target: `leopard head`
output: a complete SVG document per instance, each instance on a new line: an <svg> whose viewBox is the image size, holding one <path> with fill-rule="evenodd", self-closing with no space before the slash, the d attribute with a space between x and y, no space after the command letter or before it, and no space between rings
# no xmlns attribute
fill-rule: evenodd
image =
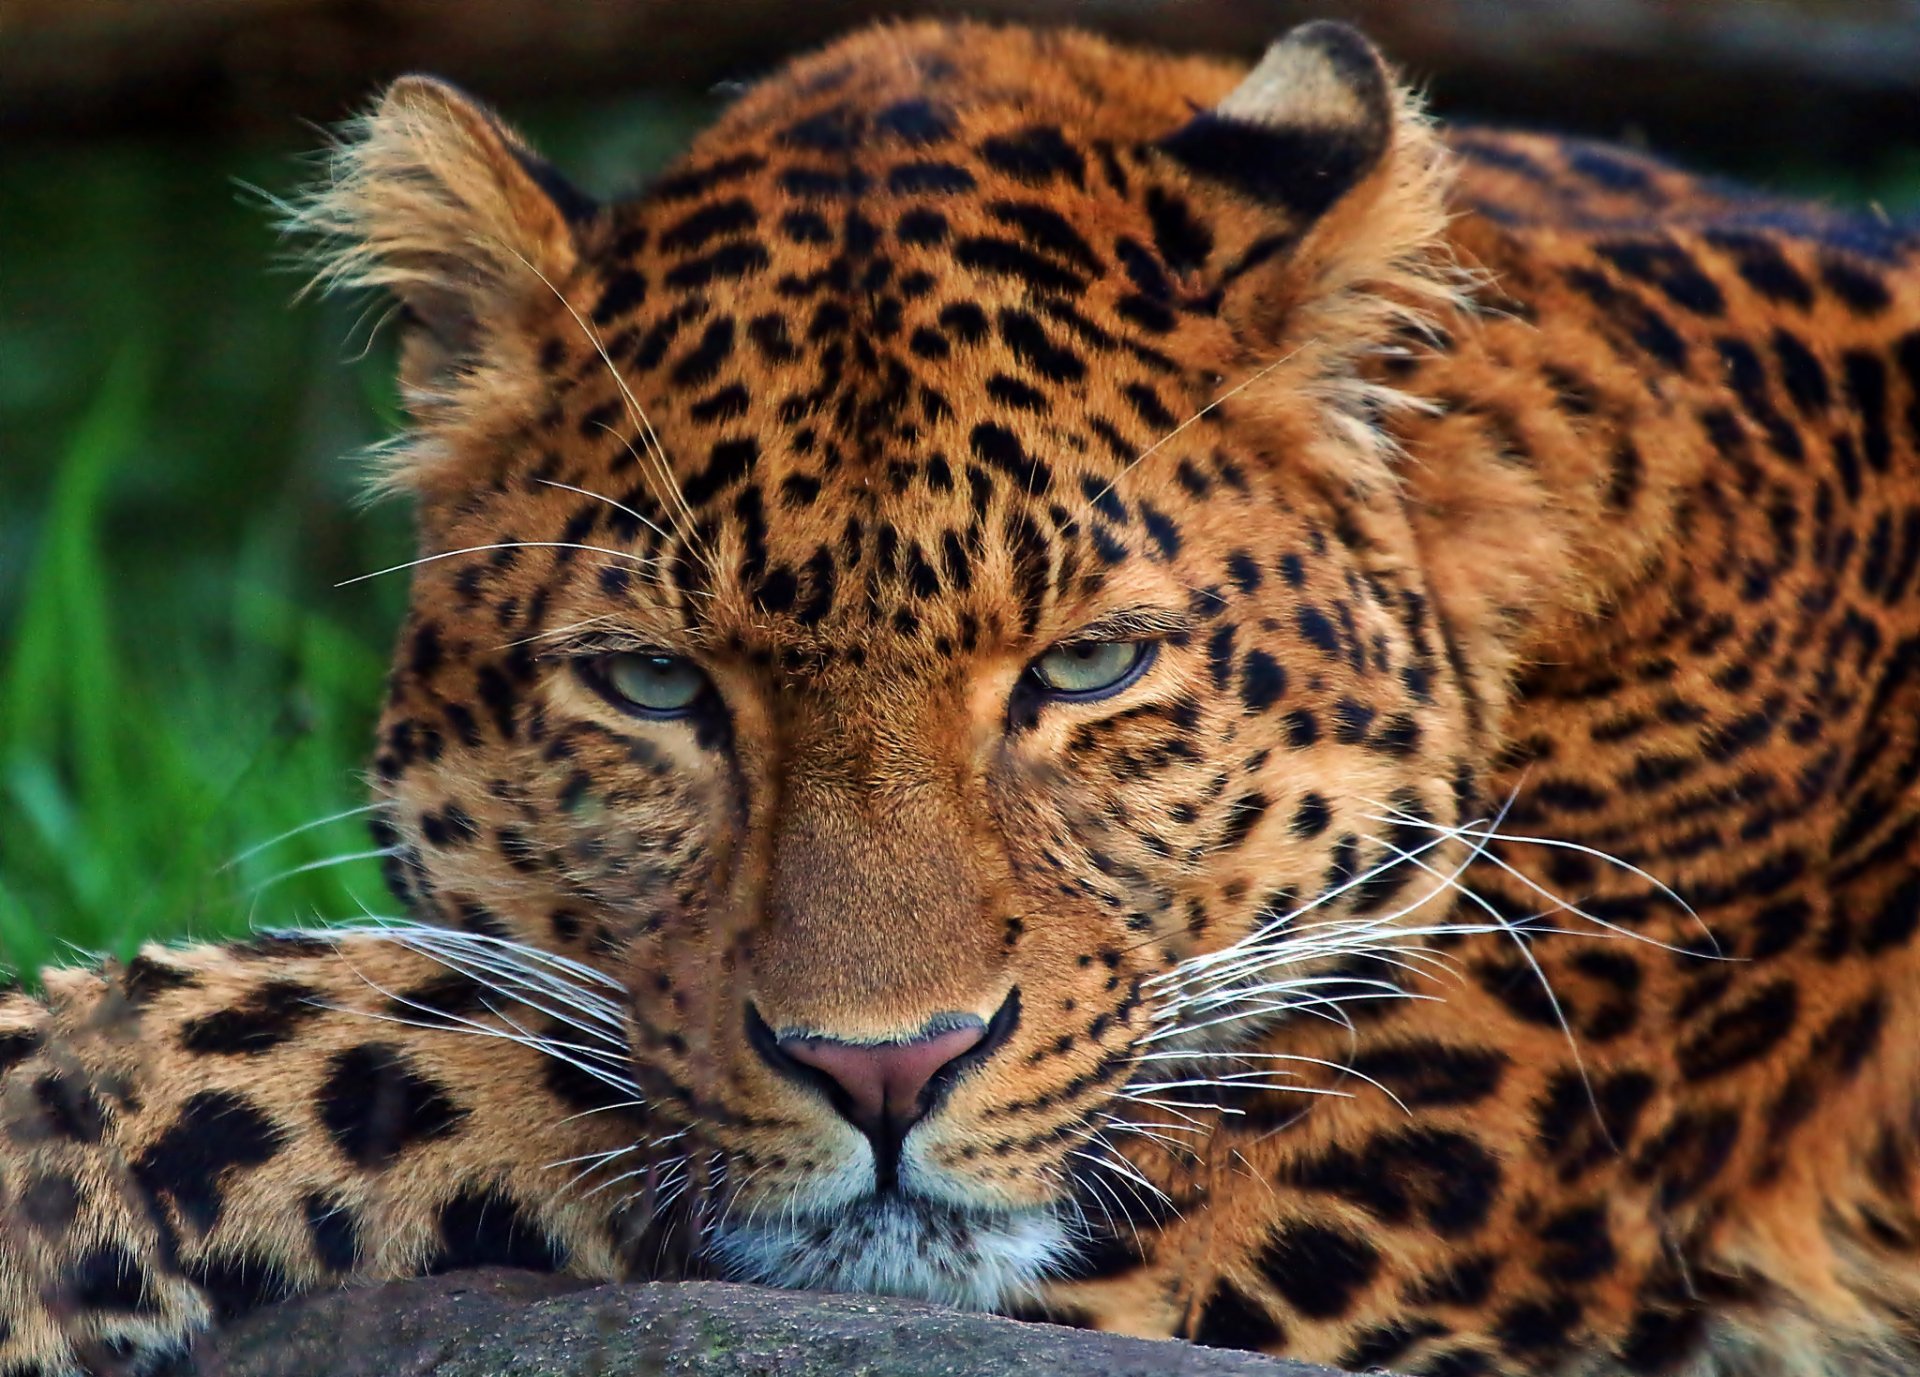
<svg viewBox="0 0 1920 1377"><path fill-rule="evenodd" d="M1440 250L1444 172L1435 137L1366 41L1339 25L1309 24L1278 42L1252 72L1126 52L1087 36L934 25L877 28L791 65L747 94L643 195L601 206L572 188L497 118L438 81L404 78L338 146L333 177L297 216L324 239L323 279L392 293L402 317L402 383L412 422L383 479L416 501L421 547L373 772L393 888L416 914L508 949L552 952L616 987L643 1131L706 1204L709 1253L738 1276L1000 1306L1070 1259L1093 1177L1125 1170L1140 1101L1274 1026L1422 897L1421 869L1393 862L1459 821L1483 759L1504 648L1428 585L1381 417L1401 400L1364 365L1408 341L1456 288Z"/></svg>

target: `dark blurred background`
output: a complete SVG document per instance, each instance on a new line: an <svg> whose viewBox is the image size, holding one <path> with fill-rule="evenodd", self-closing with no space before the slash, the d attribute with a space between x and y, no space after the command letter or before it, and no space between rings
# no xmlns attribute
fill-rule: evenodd
<svg viewBox="0 0 1920 1377"><path fill-rule="evenodd" d="M1904 214L1920 209L1920 0L983 0L974 4L742 0L7 0L0 8L0 924L0 962L31 966L79 947L125 950L139 938L390 911L359 817L328 818L362 801L358 778L405 574L337 585L407 558L406 512L360 507L353 453L395 424L385 351L354 302L296 304L265 202L301 183L323 126L356 110L383 80L405 70L437 71L496 103L587 188L607 195L644 181L745 82L786 56L870 18L926 13L1076 24L1139 42L1250 57L1294 22L1331 13L1363 25L1451 118L1514 121L1617 138L1774 187Z"/></svg>

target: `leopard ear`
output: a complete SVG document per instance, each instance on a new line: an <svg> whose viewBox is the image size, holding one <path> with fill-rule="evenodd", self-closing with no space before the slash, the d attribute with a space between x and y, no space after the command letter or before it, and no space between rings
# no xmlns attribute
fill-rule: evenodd
<svg viewBox="0 0 1920 1377"><path fill-rule="evenodd" d="M1360 33L1336 21L1318 21L1301 25L1270 46L1257 66L1218 104L1160 142L1163 149L1198 174L1284 214L1301 226L1316 220L1380 166L1393 141L1396 107L1394 86L1378 51Z"/></svg>
<svg viewBox="0 0 1920 1377"><path fill-rule="evenodd" d="M1300 25L1272 45L1251 72L1220 101L1159 142L1162 152L1184 167L1234 231L1214 269L1225 315L1255 340L1272 344L1284 333L1293 344L1329 328L1358 354L1393 324L1370 309L1390 300L1429 306L1456 289L1435 266L1445 223L1445 161L1439 141L1414 96L1396 81L1373 44L1352 28L1329 20Z"/></svg>
<svg viewBox="0 0 1920 1377"><path fill-rule="evenodd" d="M401 374L407 405L418 421L435 420L473 391L478 375L511 363L514 328L530 300L550 295L576 267L579 252L576 232L597 210L592 201L568 184L499 118L442 80L408 75L394 82L370 113L348 125L332 151L327 181L291 207L287 229L313 242L314 285L324 288L377 288L392 294L403 320Z"/></svg>

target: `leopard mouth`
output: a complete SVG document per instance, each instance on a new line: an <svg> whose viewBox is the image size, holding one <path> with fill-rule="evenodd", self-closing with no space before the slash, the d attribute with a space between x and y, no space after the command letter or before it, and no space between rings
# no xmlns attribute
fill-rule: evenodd
<svg viewBox="0 0 1920 1377"><path fill-rule="evenodd" d="M1001 1310L1033 1297L1041 1281L1059 1268L1070 1248L1067 1232L1051 1210L1040 1208L1010 1211L963 1208L898 1190L869 1194L827 1211L729 1219L718 1227L712 1245L713 1255L730 1278L795 1289L869 1293L915 1298L964 1309Z"/></svg>

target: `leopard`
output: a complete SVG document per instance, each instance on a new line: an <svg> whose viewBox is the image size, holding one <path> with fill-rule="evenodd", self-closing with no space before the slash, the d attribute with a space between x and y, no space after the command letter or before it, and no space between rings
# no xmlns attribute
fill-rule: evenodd
<svg viewBox="0 0 1920 1377"><path fill-rule="evenodd" d="M335 140L322 182L286 208L322 287L378 294L394 317L405 430L381 452L375 486L412 501L419 545L368 778L394 913L49 969L0 1000L0 1373L38 1377L146 1370L229 1318L297 1294L491 1264L607 1281L699 1278L879 1295L1416 1377L1888 1377L1920 1369L1920 235L1894 218L1761 193L1583 138L1441 122L1365 36L1332 20L1291 28L1253 65L1127 47L1075 30L916 20L863 29L750 85L667 172L625 198L589 197L489 108L432 77L403 77Z"/></svg>

